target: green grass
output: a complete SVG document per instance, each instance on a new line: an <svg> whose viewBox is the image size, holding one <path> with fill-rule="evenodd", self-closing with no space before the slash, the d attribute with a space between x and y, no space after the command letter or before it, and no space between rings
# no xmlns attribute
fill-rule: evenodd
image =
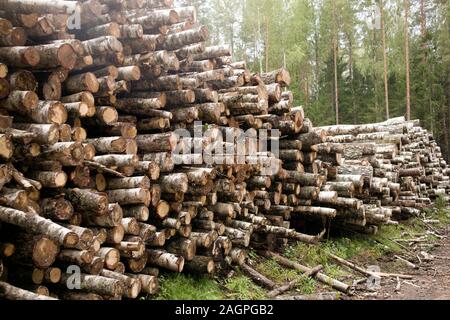
<svg viewBox="0 0 450 320"><path fill-rule="evenodd" d="M243 275L239 274L224 281L224 285L225 293L227 299L236 300L262 300L267 299L266 295L265 290L255 284L247 277Z"/></svg>
<svg viewBox="0 0 450 320"><path fill-rule="evenodd" d="M448 206L447 200L442 197L438 197L440 198L436 199L435 205L433 208L425 210L426 216L432 219L437 219L441 221L440 227L441 226L442 226L450 224L450 209Z"/></svg>
<svg viewBox="0 0 450 320"><path fill-rule="evenodd" d="M345 259L362 258L375 260L384 255L386 250L391 250L368 236L354 234L353 238L343 237L329 240L319 245L313 246L301 243L295 244L287 249L285 253L286 257L291 259L300 261L304 264L309 266L322 265L326 268L332 269L332 266L329 266L331 262L328 253L331 253L339 256Z"/></svg>
<svg viewBox="0 0 450 320"><path fill-rule="evenodd" d="M160 279L160 293L154 298L158 300L218 300L222 299L241 300L261 300L266 299L265 290L255 284L246 276L238 274L231 278L218 280L209 276L194 276L183 274L164 274Z"/></svg>
<svg viewBox="0 0 450 320"><path fill-rule="evenodd" d="M298 277L298 273L294 270L282 268L278 263L271 259L265 260L265 259L258 263L255 267L256 270L265 275L277 283L283 283L291 281Z"/></svg>
<svg viewBox="0 0 450 320"><path fill-rule="evenodd" d="M206 276L194 276L182 274L164 274L160 279L160 292L156 298L159 300L219 300L225 298L219 283L213 278Z"/></svg>
<svg viewBox="0 0 450 320"><path fill-rule="evenodd" d="M275 282L279 285L281 285L291 281L296 280L298 283L296 287L297 291L303 294L309 294L315 292L318 283L314 280L309 278L305 278L301 273L295 270L291 269L287 269L279 265L275 260L271 259L265 259L255 265L256 270L263 274Z"/></svg>

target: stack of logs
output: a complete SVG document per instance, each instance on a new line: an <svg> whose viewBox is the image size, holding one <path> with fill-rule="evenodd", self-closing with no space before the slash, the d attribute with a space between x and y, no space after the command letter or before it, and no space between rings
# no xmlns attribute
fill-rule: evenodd
<svg viewBox="0 0 450 320"><path fill-rule="evenodd" d="M447 200L450 192L449 169L436 142L428 131L420 127L419 121L407 121L402 116L382 123L362 125L350 125L315 128L316 133L326 132L326 143L315 146L319 150L318 158L322 160L336 157L339 160L327 165L329 186L325 186L325 190L336 190L339 197L348 198L344 201L348 204L343 211L341 206L331 206L338 209L336 219L338 226L372 234L377 232L379 225L389 223L419 215L425 208L429 206L440 196ZM352 181L355 190L337 187L337 182ZM350 198L355 205L350 206Z"/></svg>
<svg viewBox="0 0 450 320"><path fill-rule="evenodd" d="M244 62L232 62L230 49L225 46L206 47L207 29L198 25L195 7L172 8L172 0L91 0L83 1L10 0L0 3L0 222L0 299L130 299L157 293L159 268L175 272L208 273L218 272L232 264L244 265L248 248L273 248L284 245L291 239L312 243L318 241L329 225L368 231L395 218L415 214L438 196L449 193L449 170L431 136L416 123L397 119L384 124L314 128L301 107L294 107L292 94L286 89L291 82L289 73L283 69L260 75L250 73ZM307 230L309 220L322 222L320 234L314 236L292 230L291 224ZM78 273L81 280L78 287L74 279Z"/></svg>

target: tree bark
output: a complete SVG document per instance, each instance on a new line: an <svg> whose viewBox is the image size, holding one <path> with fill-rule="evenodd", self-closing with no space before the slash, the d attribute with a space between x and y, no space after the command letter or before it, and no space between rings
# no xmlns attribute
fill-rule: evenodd
<svg viewBox="0 0 450 320"><path fill-rule="evenodd" d="M332 4L333 13L332 11L333 17L333 52L334 74L334 101L335 109L336 125L339 125L339 99L338 76L338 46L339 42L338 37L337 17L336 8L336 4L333 0L333 6Z"/></svg>
<svg viewBox="0 0 450 320"><path fill-rule="evenodd" d="M36 48L32 47L2 47L0 50L0 58L3 62L8 64L10 66L17 68L26 68L33 67L38 65L40 61L40 57L39 52Z"/></svg>
<svg viewBox="0 0 450 320"><path fill-rule="evenodd" d="M124 287L121 281L114 279L108 278L101 276L96 276L92 275L82 274L80 284L81 282L81 290L94 293L101 295L105 295L115 297L120 297L124 292ZM69 276L70 275L62 274L61 284L66 284L70 281Z"/></svg>
<svg viewBox="0 0 450 320"><path fill-rule="evenodd" d="M179 273L183 271L184 265L184 257L179 257L170 253L168 253L162 250L157 250L149 249L147 250L148 258L148 263Z"/></svg>
<svg viewBox="0 0 450 320"><path fill-rule="evenodd" d="M11 300L57 300L57 299L50 297L36 294L32 292L21 289L8 284L4 282L0 282L0 296L2 299Z"/></svg>
<svg viewBox="0 0 450 320"><path fill-rule="evenodd" d="M69 230L39 216L34 214L28 214L24 212L13 209L2 207L0 207L0 220L4 222L16 225L30 231L40 234L44 234L58 243L66 247L73 247L77 244L79 240L77 235Z"/></svg>
<svg viewBox="0 0 450 320"><path fill-rule="evenodd" d="M383 0L380 0L380 5L379 3L380 11L381 26L382 44L383 51L384 73L384 78L385 94L385 98L386 118L387 120L390 119L389 97L388 71L388 59L387 55L386 38L385 24L384 13L384 9Z"/></svg>

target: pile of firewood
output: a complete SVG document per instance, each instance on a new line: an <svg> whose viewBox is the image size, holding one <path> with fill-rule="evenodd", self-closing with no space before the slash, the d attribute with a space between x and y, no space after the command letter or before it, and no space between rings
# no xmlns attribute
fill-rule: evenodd
<svg viewBox="0 0 450 320"><path fill-rule="evenodd" d="M294 107L294 98L287 88L291 82L289 73L283 69L260 75L251 73L244 62L232 62L230 49L225 46L206 47L207 29L198 25L195 7L172 8L172 0L140 0L36 1L10 0L0 3L0 228L0 298L13 299L131 299L157 293L159 268L175 272L214 273L233 265L244 265L248 248L271 249L285 245L290 238L312 244L321 239L329 226L369 231L400 217L416 214L440 195L449 195L449 170L431 136L415 122L394 120L383 124L314 128L301 107ZM319 235L308 235L308 221L320 222ZM78 273L81 280L78 287L75 280Z"/></svg>

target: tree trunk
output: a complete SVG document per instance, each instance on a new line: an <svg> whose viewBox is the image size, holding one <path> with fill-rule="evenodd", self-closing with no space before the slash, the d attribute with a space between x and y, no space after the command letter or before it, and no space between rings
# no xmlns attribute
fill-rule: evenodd
<svg viewBox="0 0 450 320"><path fill-rule="evenodd" d="M121 282L124 288L124 296L131 299L136 299L140 293L142 288L142 284L140 280L135 278L112 271L104 269L103 269L100 274L102 276L108 278L115 279Z"/></svg>
<svg viewBox="0 0 450 320"><path fill-rule="evenodd" d="M81 285L81 290L94 293L101 295L105 295L115 297L120 297L124 292L124 286L120 280L108 278L102 276L98 276L82 274L80 283ZM62 284L70 283L70 275L63 274L61 281Z"/></svg>
<svg viewBox="0 0 450 320"><path fill-rule="evenodd" d="M103 258L105 267L109 269L109 270L113 270L116 269L120 261L120 254L118 250L114 248L112 248L102 247L96 254L96 256Z"/></svg>
<svg viewBox="0 0 450 320"><path fill-rule="evenodd" d="M253 281L257 283L257 284L269 289L273 289L277 286L274 282L255 270L246 264L241 264L240 267L246 274L250 276Z"/></svg>
<svg viewBox="0 0 450 320"><path fill-rule="evenodd" d="M126 275L131 278L138 279L141 283L142 291L143 291L148 294L153 295L157 293L158 289L158 280L157 275L137 274L133 274L127 273Z"/></svg>
<svg viewBox="0 0 450 320"><path fill-rule="evenodd" d="M16 225L39 234L44 234L58 243L66 247L74 247L78 242L78 236L69 230L39 216L34 214L28 214L21 211L3 207L0 207L0 220L4 222Z"/></svg>
<svg viewBox="0 0 450 320"><path fill-rule="evenodd" d="M386 120L390 119L389 98L389 93L388 72L388 59L387 55L386 38L385 22L384 15L384 9L383 0L380 0L380 5L379 3L380 11L381 26L382 44L383 53L384 71L384 76L385 98L385 102Z"/></svg>
<svg viewBox="0 0 450 320"><path fill-rule="evenodd" d="M0 50L0 58L3 62L8 64L10 66L18 68L27 68L36 66L39 64L40 58L39 51L32 47L2 47Z"/></svg>
<svg viewBox="0 0 450 320"><path fill-rule="evenodd" d="M161 250L147 249L148 257L148 262L151 264L156 265L160 267L165 268L174 272L182 272L184 265L184 257L179 257Z"/></svg>
<svg viewBox="0 0 450 320"><path fill-rule="evenodd" d="M334 74L334 101L335 109L336 125L339 125L339 98L338 77L338 46L339 42L338 37L337 21L336 4L334 0L333 3L333 52Z"/></svg>
<svg viewBox="0 0 450 320"><path fill-rule="evenodd" d="M404 24L405 46L404 44L405 52L406 75L406 117L407 121L411 120L411 111L410 90L410 63L409 58L410 60L409 53L409 25L408 21L409 15L409 0L404 0Z"/></svg>
<svg viewBox="0 0 450 320"><path fill-rule="evenodd" d="M58 256L59 247L55 241L53 241L47 236L38 235L34 236L26 234L24 238L19 240L15 243L16 245L16 250L15 254L12 258L23 262L27 262L31 258L32 262L36 267L45 269L51 266L55 261L57 254Z"/></svg>
<svg viewBox="0 0 450 320"><path fill-rule="evenodd" d="M4 282L0 282L0 296L2 299L9 300L58 300L56 299L51 297L40 295L15 287Z"/></svg>

